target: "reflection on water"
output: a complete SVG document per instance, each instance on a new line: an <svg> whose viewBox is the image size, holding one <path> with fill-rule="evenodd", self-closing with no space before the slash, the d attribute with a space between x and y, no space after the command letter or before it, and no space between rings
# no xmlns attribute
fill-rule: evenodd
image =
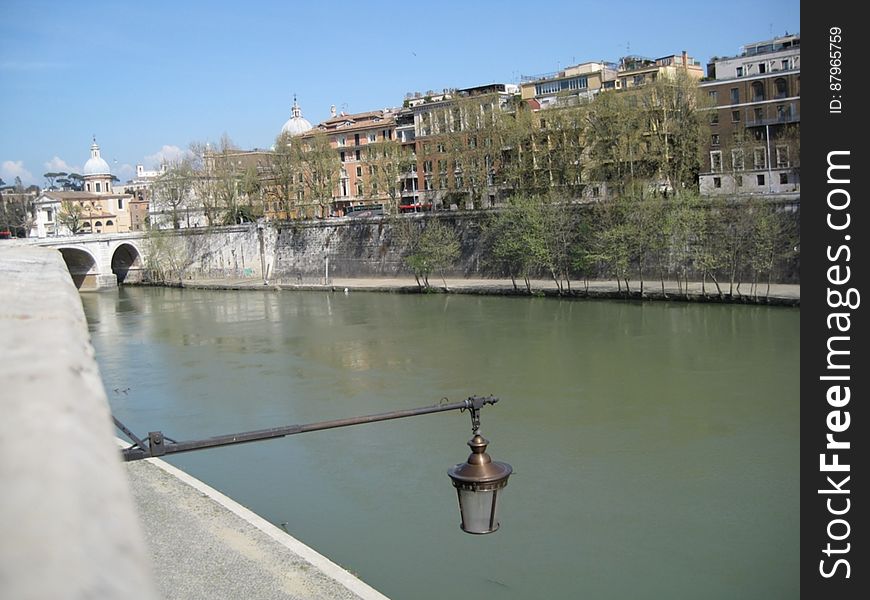
<svg viewBox="0 0 870 600"><path fill-rule="evenodd" d="M427 405L446 397L455 402L472 394L495 394L503 401L483 411L483 429L494 457L511 463L516 469L504 496L501 531L484 537L463 534L447 467L466 458L470 425L464 413L434 415L176 456L171 461L266 517L394 598L439 599L473 593L480 598L756 598L798 596L799 310L785 308L448 296L205 291L166 289L122 289L117 293L82 296L102 373L116 415L138 433L160 429L178 440Z"/></svg>

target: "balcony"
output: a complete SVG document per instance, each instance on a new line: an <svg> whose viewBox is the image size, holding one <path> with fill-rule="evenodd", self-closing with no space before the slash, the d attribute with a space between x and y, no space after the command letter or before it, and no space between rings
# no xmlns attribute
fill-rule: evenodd
<svg viewBox="0 0 870 600"><path fill-rule="evenodd" d="M774 117L766 118L748 118L745 123L745 127L755 127L772 125L793 123L800 122L800 114L797 112L789 112L787 113L779 114Z"/></svg>

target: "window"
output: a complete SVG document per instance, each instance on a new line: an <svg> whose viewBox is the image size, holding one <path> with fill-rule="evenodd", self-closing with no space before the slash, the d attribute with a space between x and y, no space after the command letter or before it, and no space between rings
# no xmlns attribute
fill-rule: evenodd
<svg viewBox="0 0 870 600"><path fill-rule="evenodd" d="M438 145L437 143L437 152L441 153L445 153L445 146L443 143L439 143Z"/></svg>
<svg viewBox="0 0 870 600"><path fill-rule="evenodd" d="M789 155L789 150L788 146L777 146L775 150L776 154L777 167L782 168L786 168L790 166Z"/></svg>
<svg viewBox="0 0 870 600"><path fill-rule="evenodd" d="M779 184L784 185L788 183L788 174L786 173L780 173L779 176Z"/></svg>
<svg viewBox="0 0 870 600"><path fill-rule="evenodd" d="M360 137L359 133L358 133L354 135L354 144L355 146L359 146L360 144Z"/></svg>
<svg viewBox="0 0 870 600"><path fill-rule="evenodd" d="M763 121L764 116L764 112L763 108L759 107L755 107L753 111L753 116L754 122L759 123Z"/></svg>
<svg viewBox="0 0 870 600"><path fill-rule="evenodd" d="M369 132L367 137L368 143L372 143L376 142L376 133L374 132Z"/></svg>
<svg viewBox="0 0 870 600"><path fill-rule="evenodd" d="M744 162L744 153L743 149L734 149L731 151L732 157L732 169L736 171L741 171L745 169Z"/></svg>
<svg viewBox="0 0 870 600"><path fill-rule="evenodd" d="M762 169L766 167L765 152L763 148L756 148L753 152L753 167L756 169Z"/></svg>
<svg viewBox="0 0 870 600"><path fill-rule="evenodd" d="M738 110L733 110L731 114L731 119L732 123L736 123L740 122L740 111Z"/></svg>
<svg viewBox="0 0 870 600"><path fill-rule="evenodd" d="M363 185L361 182L357 182L356 185L356 195L359 196L363 196Z"/></svg>
<svg viewBox="0 0 870 600"><path fill-rule="evenodd" d="M737 68L736 66L736 76L738 77L742 77L744 74L744 70L742 66L738 66Z"/></svg>
<svg viewBox="0 0 870 600"><path fill-rule="evenodd" d="M735 178L737 186L740 187L744 186L743 185L743 176L741 175L737 175Z"/></svg>
<svg viewBox="0 0 870 600"><path fill-rule="evenodd" d="M713 125L718 125L719 123L719 116L718 112L713 112L710 117L710 124Z"/></svg>
<svg viewBox="0 0 870 600"><path fill-rule="evenodd" d="M722 168L722 155L721 151L710 151L711 171L714 172L721 172Z"/></svg>
<svg viewBox="0 0 870 600"><path fill-rule="evenodd" d="M358 161L361 159L361 151L359 150L355 150L355 160Z"/></svg>
<svg viewBox="0 0 870 600"><path fill-rule="evenodd" d="M439 173L446 173L447 171L447 167L448 163L447 160L438 160L438 167Z"/></svg>
<svg viewBox="0 0 870 600"><path fill-rule="evenodd" d="M425 160L423 163L423 169L424 173L430 173L432 172L433 162L432 160Z"/></svg>
<svg viewBox="0 0 870 600"><path fill-rule="evenodd" d="M430 191L433 189L432 186L431 176L427 175L426 175L424 179L424 190Z"/></svg>
<svg viewBox="0 0 870 600"><path fill-rule="evenodd" d="M718 99L718 91L716 90L712 90L708 92L708 95L713 104L716 104Z"/></svg>
<svg viewBox="0 0 870 600"><path fill-rule="evenodd" d="M357 177L361 177L362 175L362 166L357 166L356 169L356 173Z"/></svg>
<svg viewBox="0 0 870 600"><path fill-rule="evenodd" d="M720 143L720 138L719 134L712 134L711 139L711 144L714 146L718 146Z"/></svg>
<svg viewBox="0 0 870 600"><path fill-rule="evenodd" d="M714 187L717 188L722 188L721 177L714 177L713 179Z"/></svg>
<svg viewBox="0 0 870 600"><path fill-rule="evenodd" d="M791 109L791 105L777 105L776 109L777 111L777 120L780 122L786 122L790 120L792 116Z"/></svg>
<svg viewBox="0 0 870 600"><path fill-rule="evenodd" d="M754 81L751 86L752 96L752 101L755 102L763 101L765 99L763 82L758 81Z"/></svg>
<svg viewBox="0 0 870 600"><path fill-rule="evenodd" d="M340 147L346 146L346 137L344 136L339 136L337 139L337 145Z"/></svg>
<svg viewBox="0 0 870 600"><path fill-rule="evenodd" d="M774 82L775 94L775 98L779 99L787 97L788 93L788 85L786 79L782 78L777 78Z"/></svg>
<svg viewBox="0 0 870 600"><path fill-rule="evenodd" d="M121 210L123 209L123 198L118 198L117 205L118 203L118 209Z"/></svg>
<svg viewBox="0 0 870 600"><path fill-rule="evenodd" d="M341 152L340 153L340 162L344 163L346 159L345 152L343 151Z"/></svg>
<svg viewBox="0 0 870 600"><path fill-rule="evenodd" d="M97 192L101 192L101 184L100 182L96 182L95 185L95 191Z"/></svg>
<svg viewBox="0 0 870 600"><path fill-rule="evenodd" d="M112 220L108 220L106 223L107 228L108 227L113 226L113 222Z"/></svg>
<svg viewBox="0 0 870 600"><path fill-rule="evenodd" d="M790 61L789 59L783 59L781 63L782 67L783 70L787 70L791 68Z"/></svg>
<svg viewBox="0 0 870 600"><path fill-rule="evenodd" d="M737 104L741 101L740 100L739 88L731 88L730 91L730 96L731 104Z"/></svg>
<svg viewBox="0 0 870 600"><path fill-rule="evenodd" d="M759 74L763 74L767 72L767 67L766 63L759 63L758 68L758 70Z"/></svg>
<svg viewBox="0 0 870 600"><path fill-rule="evenodd" d="M757 185L761 186L765 185L765 178L764 174L758 174L756 177L756 181Z"/></svg>

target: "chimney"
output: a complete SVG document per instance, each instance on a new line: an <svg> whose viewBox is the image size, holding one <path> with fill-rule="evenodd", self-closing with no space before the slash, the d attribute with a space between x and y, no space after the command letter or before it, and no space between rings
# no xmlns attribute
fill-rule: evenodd
<svg viewBox="0 0 870 600"><path fill-rule="evenodd" d="M682 61L684 69L688 69L688 60L687 51L683 50L682 53Z"/></svg>

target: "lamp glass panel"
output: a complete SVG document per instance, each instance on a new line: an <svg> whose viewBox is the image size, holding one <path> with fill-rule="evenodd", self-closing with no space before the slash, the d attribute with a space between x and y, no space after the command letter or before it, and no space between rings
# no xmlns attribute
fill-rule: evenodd
<svg viewBox="0 0 870 600"><path fill-rule="evenodd" d="M497 503L495 513L493 516L493 504L497 496L495 490L481 491L458 490L460 506L464 530L471 533L488 533L498 528Z"/></svg>

